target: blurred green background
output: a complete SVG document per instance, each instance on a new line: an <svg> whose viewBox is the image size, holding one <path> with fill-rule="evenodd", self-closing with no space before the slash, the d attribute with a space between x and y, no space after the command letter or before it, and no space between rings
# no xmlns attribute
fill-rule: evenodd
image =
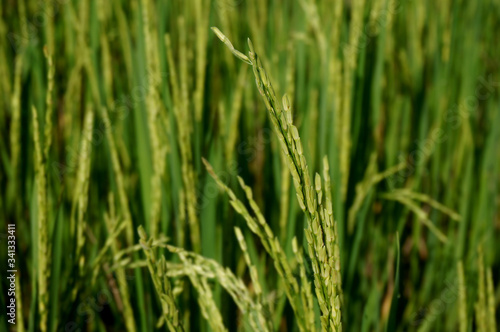
<svg viewBox="0 0 500 332"><path fill-rule="evenodd" d="M293 313L271 259L206 171L201 158L207 159L223 182L243 198L235 176L241 176L252 189L255 200L290 261L294 261L292 237L303 243L305 222L276 136L254 81L251 67L235 58L209 28L216 25L241 53L248 53L247 38L251 38L279 98L287 93L311 172L321 172L323 156L329 159L334 216L338 227L344 300L342 308L343 331L495 331L499 300L500 162L500 0L463 1L359 0L336 1L220 0L163 1L3 0L0 6L0 204L1 308L7 308L7 224L16 223L17 311L16 331L155 331L162 309L136 233L141 224L149 236L212 259L235 273L254 296L254 286L233 229L240 226L259 276L274 331L298 331ZM212 331L197 301L203 296L186 275L169 275L180 319L187 331ZM250 330L232 298L218 282L207 281L227 330ZM168 262L179 263L179 256L161 248ZM2 311L0 330L12 329Z"/></svg>

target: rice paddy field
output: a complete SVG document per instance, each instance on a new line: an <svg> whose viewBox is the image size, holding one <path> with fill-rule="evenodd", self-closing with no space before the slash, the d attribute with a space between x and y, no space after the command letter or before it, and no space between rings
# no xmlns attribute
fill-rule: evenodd
<svg viewBox="0 0 500 332"><path fill-rule="evenodd" d="M0 331L402 331L497 331L500 317L500 0L427 0L189 0L89 0L1 0L0 11Z"/></svg>

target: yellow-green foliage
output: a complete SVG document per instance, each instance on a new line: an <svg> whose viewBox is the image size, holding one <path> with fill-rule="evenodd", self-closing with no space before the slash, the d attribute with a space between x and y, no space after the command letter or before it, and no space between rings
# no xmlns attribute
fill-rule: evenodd
<svg viewBox="0 0 500 332"><path fill-rule="evenodd" d="M48 301L48 282L50 269L49 268L50 261L49 259L50 251L48 240L48 212L47 189L46 164L42 148L42 141L40 135L38 116L36 108L32 107L33 124L35 152L36 177L37 199L37 228L38 236L37 243L38 255L37 259L38 261L38 288L40 319L40 330L44 332L47 331Z"/></svg>
<svg viewBox="0 0 500 332"><path fill-rule="evenodd" d="M15 283L2 282L1 308L16 300L16 326L3 311L0 315L0 331L288 331L497 331L499 224L500 50L496 31L500 31L500 1L293 0L95 1L3 1L0 12L0 70L0 259L16 271Z"/></svg>

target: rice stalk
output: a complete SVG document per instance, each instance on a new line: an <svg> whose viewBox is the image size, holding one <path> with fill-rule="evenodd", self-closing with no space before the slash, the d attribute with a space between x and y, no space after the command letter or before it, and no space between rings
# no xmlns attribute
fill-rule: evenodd
<svg viewBox="0 0 500 332"><path fill-rule="evenodd" d="M250 326L252 331L270 331L270 321L266 319L262 305L258 301L258 299L254 300L245 286L242 280L237 278L232 271L221 266L215 261L193 253L185 251L178 247L166 245L164 243L154 242L152 247L159 247L167 249L172 253L176 253L182 256L181 263L176 263L169 261L165 261L165 268L162 272L169 278L188 277L195 278L196 283L195 287L206 287L200 284L202 279L205 285L208 279L214 279L227 291L244 316ZM144 267L148 266L148 261L138 261L122 260L114 265L111 269L124 268L131 268ZM176 297L176 291L174 288L171 293ZM134 246L134 250L142 249Z"/></svg>
<svg viewBox="0 0 500 332"><path fill-rule="evenodd" d="M121 51L124 57L126 76L130 79L132 76L132 51L131 42L128 35L129 28L126 16L122 7L122 3L119 1L111 1L114 6L117 23L118 33L121 47Z"/></svg>
<svg viewBox="0 0 500 332"><path fill-rule="evenodd" d="M189 118L189 113L187 85L187 73L185 35L182 31L185 30L183 18L178 22L181 33L181 44L179 50L179 56L181 60L180 71L180 79L181 85L179 86L176 66L173 59L171 42L168 33L165 38L167 53L167 57L170 73L170 80L173 98L173 111L177 126L179 148L181 155L181 169L185 198L191 244L195 252L199 252L201 247L200 239L199 220L197 213L196 184L196 180L192 160L191 134L192 130L192 124Z"/></svg>
<svg viewBox="0 0 500 332"><path fill-rule="evenodd" d="M494 331L489 329L490 328L488 318L488 308L486 292L485 281L485 272L483 254L482 248L480 245L477 250L478 256L477 265L478 263L478 287L477 291L478 296L477 300L475 304L476 322L478 332Z"/></svg>
<svg viewBox="0 0 500 332"><path fill-rule="evenodd" d="M104 216L105 218L106 225L109 235L106 241L103 245L99 252L93 260L92 265L93 265L92 284L94 284L98 276L99 270L98 266L104 262L107 257L106 256L108 252L114 245L116 240L124 229L125 224L122 222L110 222L108 225L108 221L112 221L109 216L109 215L113 215L111 211L108 216L107 212ZM124 251L119 251L113 255L114 261L118 260L124 253L125 249ZM126 249L130 249L131 252L136 251L140 249L140 247L129 247Z"/></svg>
<svg viewBox="0 0 500 332"><path fill-rule="evenodd" d="M12 174L13 181L11 181L9 187L10 192L9 198L13 198L13 196L17 190L17 174L19 171L19 163L21 144L21 133L20 129L21 119L21 79L23 64L23 54L20 54L15 58L13 91L11 99L11 106L12 110L10 136L10 148L11 154L10 158L11 162Z"/></svg>
<svg viewBox="0 0 500 332"><path fill-rule="evenodd" d="M318 8L315 1L307 0L300 0L300 4L304 11L306 15L308 21L314 33L315 38L317 43L320 56L321 60L321 64L326 64L327 54L327 39L325 35L321 26L321 20L318 14Z"/></svg>
<svg viewBox="0 0 500 332"><path fill-rule="evenodd" d="M234 227L235 232L241 251L242 249L244 259L247 266L249 270L250 277L252 281L253 288L257 299L256 299L260 313L264 310L269 311L267 304L263 300L263 290L261 284L259 280L258 272L256 266L252 262L248 250L247 245L242 232L240 228ZM263 319L257 323L259 324L254 324L253 328L257 328L259 326L263 329L267 330L272 327L267 325L265 318L262 314L257 317Z"/></svg>
<svg viewBox="0 0 500 332"><path fill-rule="evenodd" d="M495 312L495 295L491 268L485 269L483 251L482 246L478 246L478 297L475 306L476 320L477 330L481 332L484 331L497 331Z"/></svg>
<svg viewBox="0 0 500 332"><path fill-rule="evenodd" d="M102 35L100 39L100 44L102 48L102 55L101 60L104 65L103 78L104 76L104 83L106 94L106 99L107 105L113 105L112 95L113 87L112 59L109 42L107 35Z"/></svg>
<svg viewBox="0 0 500 332"><path fill-rule="evenodd" d="M124 269L116 269L116 276L118 283L118 287L123 304L123 317L127 331L131 332L136 331L136 325L134 317L134 313L130 301L130 294ZM111 235L114 229L118 228L116 233L112 236L110 236L112 253L115 257L118 252L119 244L118 235L124 228L127 224L119 221L114 211L114 201L113 196L111 193L109 196L110 213L106 213L104 217L108 231Z"/></svg>
<svg viewBox="0 0 500 332"><path fill-rule="evenodd" d="M73 198L71 217L71 223L76 229L76 248L75 257L77 257L80 274L83 274L83 270L85 265L85 255L83 254L83 250L85 243L84 231L87 226L85 221L86 217L88 203L89 187L90 172L92 145L91 147L94 118L94 112L89 106L85 112L84 127L82 132L80 145L77 175Z"/></svg>
<svg viewBox="0 0 500 332"><path fill-rule="evenodd" d="M311 290L311 286L307 276L303 254L302 250L299 246L297 242L297 238L295 236L292 240L292 249L297 261L298 267L299 265L301 298L302 303L307 303L307 308L313 308L313 296ZM315 318L314 311L310 310L305 313L305 320L306 324L312 328L315 324Z"/></svg>
<svg viewBox="0 0 500 332"><path fill-rule="evenodd" d="M356 216L362 205L366 197L372 188L378 183L394 174L404 168L406 165L405 163L401 163L386 170L386 171L375 174L377 170L377 157L376 153L373 153L370 158L363 180L356 185L356 193L354 201L349 209L348 214L348 229L349 233L352 233L354 229L356 220Z"/></svg>
<svg viewBox="0 0 500 332"><path fill-rule="evenodd" d="M228 31L228 34L230 37L232 32L236 32L236 29L234 29L235 24L230 24L232 23L230 20L231 16L227 13L231 13L224 6L219 4L217 7L217 14L219 18L220 25L224 31ZM224 53L223 55L224 62L230 72L235 72L235 61L233 57L228 53Z"/></svg>
<svg viewBox="0 0 500 332"><path fill-rule="evenodd" d="M151 267L151 259L154 264L152 249L156 247L166 248L171 252L176 254L180 257L182 264L178 264L166 262L163 255L157 265L157 273L156 277L161 278L184 276L188 277L198 293L198 301L204 317L208 322L214 331L226 331L220 313L215 304L210 286L207 282L207 279L216 279L226 289L240 309L249 319L252 326L257 330L268 331L264 317L262 313L262 307L253 301L242 281L237 278L229 269L225 269L219 265L215 260L208 259L194 253L188 252L180 248L152 241L152 238L145 244L141 237L141 245L143 249L148 251L147 255L148 259L147 265ZM172 310L171 303L168 309ZM150 269L153 279L155 277ZM142 227L139 232L143 232Z"/></svg>
<svg viewBox="0 0 500 332"><path fill-rule="evenodd" d="M270 331L269 321L266 318L263 312L263 308L257 297L256 302L252 297L241 279L237 278L230 269L222 267L219 263L214 260L206 258L195 253L186 251L181 248L168 245L159 245L178 255L183 263L185 268L185 274L189 276L198 292L202 292L199 297L204 302L199 305L207 306L206 310L217 310L210 315L207 315L207 320L218 320L218 310L214 304L210 304L212 300L210 299L211 293L205 293L207 289L206 279L216 279L220 284L229 294L248 321L253 330L258 331ZM213 328L217 330L223 328L221 319Z"/></svg>
<svg viewBox="0 0 500 332"><path fill-rule="evenodd" d="M7 55L5 48L0 46L1 49L0 54L0 87L4 92L1 97L0 102L5 105L11 103L10 99L12 95L12 83L10 79L12 77L11 72L13 68L11 68L11 64L8 64ZM0 34L5 35L7 34L7 30L5 21L3 18L3 13L1 8L0 11Z"/></svg>
<svg viewBox="0 0 500 332"><path fill-rule="evenodd" d="M297 128L293 125L289 99L285 95L282 100L282 107L278 102L269 78L261 63L260 59L255 52L252 43L248 40L250 50L249 57L234 49L230 41L215 27L211 28L216 34L236 56L243 61L252 65L257 87L269 112L270 118L287 160L297 193L297 198L301 208L308 218L308 224L305 232L314 273L315 289L322 315L321 320L322 329L329 330L342 330L341 315L341 301L342 297L340 271L340 256L336 232L336 227L333 217L332 204L329 198L330 192L323 196L321 185L321 178L317 173L314 186L310 178L308 166L303 151L302 143ZM325 157L324 162L324 176L325 186L329 186L329 178L327 173L328 165Z"/></svg>
<svg viewBox="0 0 500 332"><path fill-rule="evenodd" d="M363 24L365 0L354 0L351 5L352 7L351 21L349 27L349 31L348 46L343 48L344 54L344 68L342 90L342 103L340 107L340 117L338 120L341 126L340 141L338 142L340 149L340 171L342 175L341 182L341 189L342 201L345 201L349 177L349 171L351 147L352 143L351 138L352 104L352 90L354 82L354 75L359 54L359 45Z"/></svg>
<svg viewBox="0 0 500 332"><path fill-rule="evenodd" d="M216 305L214 300L212 291L205 278L200 278L189 269L187 274L192 284L198 293L197 298L199 305L201 309L202 315L206 320L213 331L218 332L224 332L228 331L223 322L221 314ZM185 257L180 259L185 260Z"/></svg>
<svg viewBox="0 0 500 332"><path fill-rule="evenodd" d="M21 0L17 2L18 6L17 5L18 12L18 16L19 22L23 22L24 19L25 21L27 17L25 0ZM26 24L21 24L20 27L21 32L23 36L28 36L28 25ZM16 51L20 53L24 53L23 51L27 46L25 41L24 40L22 45L17 45L17 47Z"/></svg>
<svg viewBox="0 0 500 332"><path fill-rule="evenodd" d="M128 267L131 263L130 257L123 257L143 250L141 243L126 247L116 252L113 257L114 265L115 268L124 266ZM168 241L169 243L169 238L160 235L160 238L153 238L151 245L151 247L163 247ZM112 246L113 241L107 241L105 245L106 248L102 249L101 255L104 256L105 252ZM110 237L113 238L117 236L121 230L122 226L117 224L116 228ZM141 266L147 266L147 261L143 261ZM95 260L95 264L99 264L100 260L96 258ZM170 274L174 272L170 271L166 273Z"/></svg>
<svg viewBox="0 0 500 332"><path fill-rule="evenodd" d="M447 236L440 230L436 226L428 217L428 214L418 206L415 202L408 198L403 196L390 193L382 194L381 193L380 197L385 199L397 201L404 205L416 215L417 219L429 229L441 242L445 243L449 242Z"/></svg>
<svg viewBox="0 0 500 332"><path fill-rule="evenodd" d="M468 328L467 318L467 294L466 290L464 270L462 260L457 263L458 280L458 284L459 290L458 288L459 301L458 305L459 317L459 324L460 332L467 332Z"/></svg>
<svg viewBox="0 0 500 332"><path fill-rule="evenodd" d="M408 198L426 203L437 210L449 216L453 220L458 222L462 219L459 214L451 209L433 199L429 196L421 193L416 193L411 191L407 189L398 189L393 191L394 194L397 195L399 194Z"/></svg>
<svg viewBox="0 0 500 332"><path fill-rule="evenodd" d="M247 74L247 67L241 67L238 75L237 82L230 110L230 118L228 126L228 132L226 144L225 149L225 157L229 162L230 156L234 155L236 142L238 137L239 130L238 125L242 108L242 100ZM225 116L221 116L221 119L225 119ZM221 126L224 128L227 126Z"/></svg>
<svg viewBox="0 0 500 332"><path fill-rule="evenodd" d="M20 319L17 320L16 329L17 327L17 332L24 332L25 330L24 322L22 318L23 316L23 305L20 280L20 277L16 277L15 282L16 292L15 297L17 305L17 312L20 318Z"/></svg>
<svg viewBox="0 0 500 332"><path fill-rule="evenodd" d="M37 191L38 247L38 269L37 273L38 287L38 294L39 298L38 305L40 320L39 328L43 332L47 332L48 310L49 295L48 290L48 282L50 270L50 252L48 240L48 213L47 190L46 166L43 151L41 145L41 141L37 110L33 105L32 110L32 116L34 133L33 134L35 149L35 167Z"/></svg>
<svg viewBox="0 0 500 332"><path fill-rule="evenodd" d="M204 158L203 160L206 168L219 187L226 192L230 199L230 203L235 211L243 217L251 231L258 236L264 248L273 260L276 269L283 282L286 295L295 314L298 326L301 331L309 331L313 327L307 325L305 318L310 316L313 309L308 306L311 301L301 301L299 285L295 277L293 276L291 267L286 257L277 237L275 237L271 229L265 220L258 206L255 202L250 188L244 184L243 180L238 177L240 184L246 195L252 209L256 217L251 216L244 204L238 199L232 190L223 183L215 173L210 164Z"/></svg>
<svg viewBox="0 0 500 332"><path fill-rule="evenodd" d="M206 28L208 24L210 8L210 1L200 0L196 0L195 3L194 8L196 20L196 51L197 55L196 60L196 87L194 93L194 112L196 121L201 121L202 117L204 93L205 89L206 66L207 62L207 50L208 32Z"/></svg>
<svg viewBox="0 0 500 332"><path fill-rule="evenodd" d="M126 237L128 245L132 245L133 241L133 223L128 200L127 195L125 189L124 177L116 148L115 142L113 136L111 123L107 111L104 107L101 112L102 119L103 119L106 137L109 145L110 151L111 161L116 183L121 210L126 226Z"/></svg>
<svg viewBox="0 0 500 332"><path fill-rule="evenodd" d="M52 101L52 95L54 84L54 67L51 54L49 54L47 47L44 47L44 54L47 60L48 69L47 78L46 106L45 118L44 131L44 155L45 160L49 160L48 159L49 152L52 141L52 116L53 112Z"/></svg>
<svg viewBox="0 0 500 332"><path fill-rule="evenodd" d="M46 21L44 25L45 29L45 35L49 52L50 52L52 55L55 50L54 46L55 46L54 20L54 5L50 5L53 4L48 2L50 4L45 7L44 9L45 11L44 15L46 16L45 19Z"/></svg>
<svg viewBox="0 0 500 332"><path fill-rule="evenodd" d="M286 236L287 224L289 215L290 199L289 193L290 191L290 179L291 177L287 168L288 167L282 167L281 174L281 186L280 190L281 194L280 207L280 216L279 223L282 233L280 234L281 240L284 240ZM283 165L286 165L287 161L284 155L281 153L281 161Z"/></svg>
<svg viewBox="0 0 500 332"><path fill-rule="evenodd" d="M161 180L165 166L165 157L166 149L161 147L157 126L159 109L158 96L155 85L148 81L146 102L147 108L149 135L151 145L153 172L151 179L151 212L149 224L149 229L152 234L156 234L159 228L160 215L161 211ZM150 30L149 0L141 0L141 4L143 17L143 26L144 40L146 52L147 72L151 75L155 75L158 71L158 67L156 61ZM158 80L153 81L158 83Z"/></svg>
<svg viewBox="0 0 500 332"><path fill-rule="evenodd" d="M488 325L490 331L497 331L496 317L495 312L496 303L495 298L495 292L493 282L492 270L491 267L487 269L486 281L487 301L487 305Z"/></svg>
<svg viewBox="0 0 500 332"><path fill-rule="evenodd" d="M341 107L343 86L342 85L343 79L342 62L338 55L334 53L329 56L330 62L328 66L329 71L328 80L328 86L327 90L329 95L332 96L332 113L334 122L333 125L335 129L335 135L332 135L332 140L336 141L340 143L341 139L342 125L340 120L342 113ZM331 29L330 48L337 51L339 48L342 30L342 15L344 3L343 1L336 1L334 4L332 21L333 25Z"/></svg>
<svg viewBox="0 0 500 332"><path fill-rule="evenodd" d="M162 323L165 322L170 332L184 331L183 325L179 318L179 311L176 306L174 297L173 297L171 284L168 278L165 274L166 265L163 257L158 262L153 249L153 238L148 239L143 227L139 226L138 231L140 238L140 244L147 258L147 265L156 291L162 306L162 318L158 323L157 328L161 327Z"/></svg>

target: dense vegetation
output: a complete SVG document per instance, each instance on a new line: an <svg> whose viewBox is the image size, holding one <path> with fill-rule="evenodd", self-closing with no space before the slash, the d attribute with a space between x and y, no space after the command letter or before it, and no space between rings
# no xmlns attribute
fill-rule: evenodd
<svg viewBox="0 0 500 332"><path fill-rule="evenodd" d="M500 166L500 0L463 1L359 0L340 1L212 0L172 1L3 0L0 6L0 256L2 264L0 330L33 331L331 331L496 331L500 292ZM16 326L9 323L6 309L11 300L7 275L9 224L15 224Z"/></svg>

